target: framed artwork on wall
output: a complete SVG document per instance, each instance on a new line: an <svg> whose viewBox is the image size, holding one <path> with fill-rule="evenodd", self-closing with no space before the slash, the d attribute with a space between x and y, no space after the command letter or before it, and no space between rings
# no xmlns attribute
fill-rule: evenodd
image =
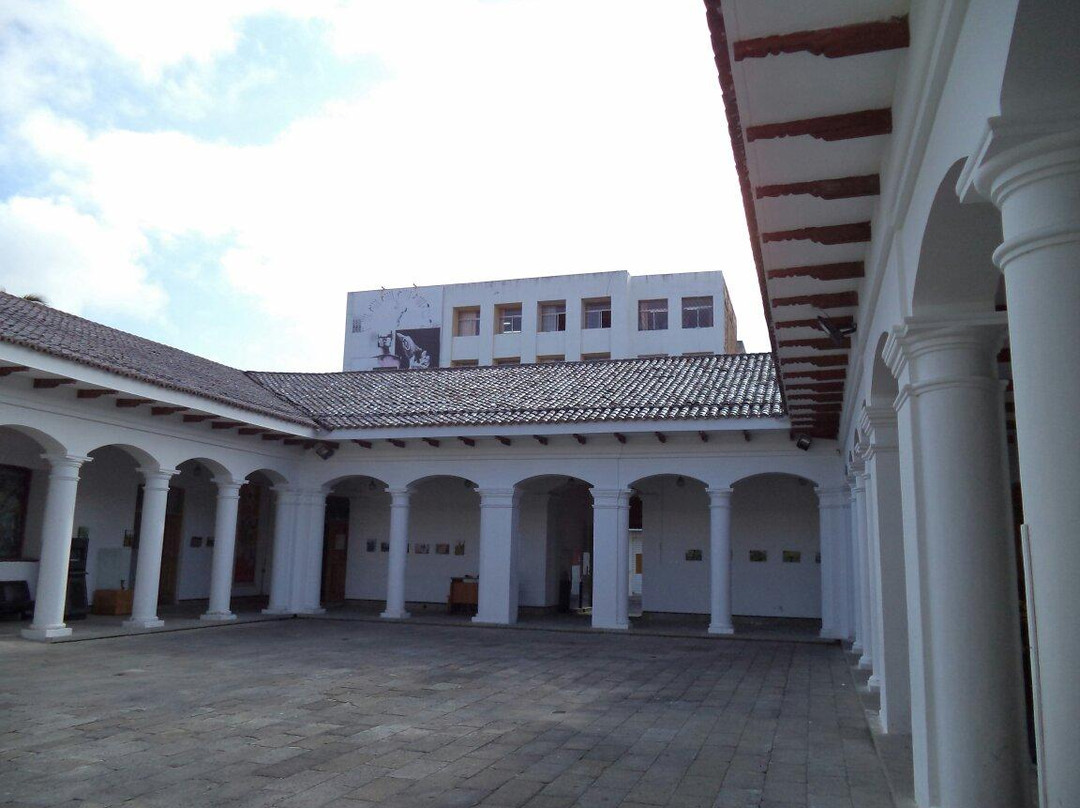
<svg viewBox="0 0 1080 808"><path fill-rule="evenodd" d="M436 554L441 555L448 555L450 550L450 545L446 543L435 544L435 550Z"/></svg>

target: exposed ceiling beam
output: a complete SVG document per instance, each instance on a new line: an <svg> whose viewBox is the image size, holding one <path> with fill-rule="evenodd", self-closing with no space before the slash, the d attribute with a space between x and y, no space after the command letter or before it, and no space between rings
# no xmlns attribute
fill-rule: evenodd
<svg viewBox="0 0 1080 808"><path fill-rule="evenodd" d="M267 441L271 441L282 440L285 436L281 434L263 434L260 439Z"/></svg>
<svg viewBox="0 0 1080 808"><path fill-rule="evenodd" d="M881 108L834 115L750 126L745 130L747 142L805 135L827 141L835 141L889 134L892 130L892 117L890 108Z"/></svg>
<svg viewBox="0 0 1080 808"><path fill-rule="evenodd" d="M430 446L437 448L440 446L440 440L432 438L423 438L422 440Z"/></svg>
<svg viewBox="0 0 1080 808"><path fill-rule="evenodd" d="M200 414L186 414L181 417L184 423L199 423L213 418L215 416Z"/></svg>
<svg viewBox="0 0 1080 808"><path fill-rule="evenodd" d="M77 390L77 398L82 399L94 399L105 396L116 394L118 391L110 389L98 389L81 389Z"/></svg>
<svg viewBox="0 0 1080 808"><path fill-rule="evenodd" d="M579 444L584 445L586 444L587 440L585 436L580 434L573 434L572 436Z"/></svg>
<svg viewBox="0 0 1080 808"><path fill-rule="evenodd" d="M762 185L755 188L755 195L758 199L794 195L808 195L827 200L833 200L877 195L881 192L879 174L869 174L780 184Z"/></svg>
<svg viewBox="0 0 1080 808"><path fill-rule="evenodd" d="M63 385L74 384L76 380L64 378L35 378L33 381L33 387L36 389L52 389Z"/></svg>
<svg viewBox="0 0 1080 808"><path fill-rule="evenodd" d="M151 408L151 416L166 416L187 410L189 408L177 406L156 406Z"/></svg>
<svg viewBox="0 0 1080 808"><path fill-rule="evenodd" d="M828 58L837 58L909 47L910 39L907 16L899 16L882 21L859 23L814 30L807 30L736 41L733 45L734 61L741 61L748 58L760 58L772 55L806 52Z"/></svg>
<svg viewBox="0 0 1080 808"><path fill-rule="evenodd" d="M223 430L235 427L242 426L242 422L226 421L213 421L211 425L213 430Z"/></svg>
<svg viewBox="0 0 1080 808"><path fill-rule="evenodd" d="M830 338L808 338L798 339L794 339L780 340L778 345L782 348L787 347L808 347L820 350L838 350L850 348L850 339L844 338L839 345Z"/></svg>
<svg viewBox="0 0 1080 808"><path fill-rule="evenodd" d="M808 265L777 268L766 272L768 279L799 278L806 277L824 281L855 279L862 278L864 274L864 265L861 261Z"/></svg>
<svg viewBox="0 0 1080 808"><path fill-rule="evenodd" d="M848 362L848 355L846 354L811 356L781 357L780 362L786 364L809 364L821 367L846 366Z"/></svg>
<svg viewBox="0 0 1080 808"><path fill-rule="evenodd" d="M534 439L541 445L548 445L549 441L547 437L540 435L533 435Z"/></svg>
<svg viewBox="0 0 1080 808"><path fill-rule="evenodd" d="M661 443L666 443L667 439L666 435L663 433L658 431L654 433L657 439Z"/></svg>
<svg viewBox="0 0 1080 808"><path fill-rule="evenodd" d="M267 429L255 427L243 427L238 430L238 435L250 436L257 435L268 431Z"/></svg>
<svg viewBox="0 0 1080 808"><path fill-rule="evenodd" d="M822 226L812 226L781 231L763 232L761 235L763 242L769 243L787 241L811 241L818 244L831 245L868 242L871 238L871 225L869 221Z"/></svg>
<svg viewBox="0 0 1080 808"><path fill-rule="evenodd" d="M775 329L802 328L811 328L816 330L820 330L820 323L815 319L774 321ZM834 325L838 327L846 327L854 324L854 320L853 316L848 315L846 316L838 316L830 318Z"/></svg>
<svg viewBox="0 0 1080 808"><path fill-rule="evenodd" d="M398 448L405 448L406 444L404 440L396 439L391 438L386 440L393 445Z"/></svg>
<svg viewBox="0 0 1080 808"><path fill-rule="evenodd" d="M821 380L843 380L846 376L846 368L838 368L840 369L822 370L798 369L784 369L783 373L785 377L801 378L807 378Z"/></svg>
<svg viewBox="0 0 1080 808"><path fill-rule="evenodd" d="M625 435L617 432L612 434L620 444L625 444L627 440Z"/></svg>
<svg viewBox="0 0 1080 808"><path fill-rule="evenodd" d="M141 398L117 398L114 405L119 408L135 408L141 405L153 403L151 399Z"/></svg>
<svg viewBox="0 0 1080 808"><path fill-rule="evenodd" d="M473 439L465 437L458 437L458 440L467 446L471 447L475 447L476 441Z"/></svg>
<svg viewBox="0 0 1080 808"><path fill-rule="evenodd" d="M788 384L786 388L789 394L793 394L797 391L822 392L842 392L845 385L844 382L815 382L811 383Z"/></svg>
<svg viewBox="0 0 1080 808"><path fill-rule="evenodd" d="M351 442L365 449L372 449L373 444L369 441L357 439L355 439ZM264 439L267 439L267 436L264 436Z"/></svg>
<svg viewBox="0 0 1080 808"><path fill-rule="evenodd" d="M30 367L18 365L11 365L9 366L0 367L0 377L5 377L14 373L24 372L29 370Z"/></svg>
<svg viewBox="0 0 1080 808"><path fill-rule="evenodd" d="M496 440L501 444L505 446L512 446L512 441L510 438L503 436L495 436Z"/></svg>
<svg viewBox="0 0 1080 808"><path fill-rule="evenodd" d="M705 431L698 431L698 435L700 439L703 443L707 443L709 439L709 434Z"/></svg>
<svg viewBox="0 0 1080 808"><path fill-rule="evenodd" d="M846 292L802 295L774 298L771 302L773 307L801 305L806 305L821 309L857 307L858 303L858 295L854 290Z"/></svg>

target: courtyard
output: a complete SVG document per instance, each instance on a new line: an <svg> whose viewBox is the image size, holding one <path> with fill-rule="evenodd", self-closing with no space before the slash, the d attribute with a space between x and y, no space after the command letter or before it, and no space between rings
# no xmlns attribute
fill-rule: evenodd
<svg viewBox="0 0 1080 808"><path fill-rule="evenodd" d="M495 629L320 619L289 619L88 641L41 645L0 637L0 804L16 806L290 806L352 808L371 806L620 806L882 808L893 804L845 653L838 644Z"/></svg>

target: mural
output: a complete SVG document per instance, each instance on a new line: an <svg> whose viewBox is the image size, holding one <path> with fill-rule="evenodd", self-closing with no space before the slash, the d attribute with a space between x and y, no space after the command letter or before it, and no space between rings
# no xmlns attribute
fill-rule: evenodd
<svg viewBox="0 0 1080 808"><path fill-rule="evenodd" d="M352 327L359 350L353 352L353 367L363 370L410 370L434 368L439 366L441 342L441 289L397 289L366 293L356 306Z"/></svg>

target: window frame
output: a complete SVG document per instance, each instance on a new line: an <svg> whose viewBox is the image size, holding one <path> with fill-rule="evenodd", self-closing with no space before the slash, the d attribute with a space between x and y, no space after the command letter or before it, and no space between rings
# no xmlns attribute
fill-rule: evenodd
<svg viewBox="0 0 1080 808"><path fill-rule="evenodd" d="M663 331L669 329L669 300L664 298L638 300L638 331Z"/></svg>
<svg viewBox="0 0 1080 808"><path fill-rule="evenodd" d="M522 333L523 317L523 309L522 304L518 303L508 303L495 306L495 334L517 334ZM509 320L511 327L507 328L506 325ZM516 320L516 328L513 327L514 320ZM516 315L509 313L516 310Z"/></svg>
<svg viewBox="0 0 1080 808"><path fill-rule="evenodd" d="M709 295L683 297L681 301L681 317L683 329L713 328L715 324L715 307L714 296ZM704 305L695 305L692 301L708 301L707 309ZM703 315L707 312L708 323L702 323ZM693 324L688 323L692 318Z"/></svg>
<svg viewBox="0 0 1080 808"><path fill-rule="evenodd" d="M600 298L586 299L582 301L582 329L589 330L611 329L612 315L611 297L606 298ZM599 325L589 325L589 318L591 314L595 314L599 315Z"/></svg>
<svg viewBox="0 0 1080 808"><path fill-rule="evenodd" d="M557 333L566 331L566 301L546 301L538 304L538 332L543 333ZM555 319L556 328L550 328L546 327L546 318L551 317L552 315ZM556 311L548 312L544 310L550 308Z"/></svg>

